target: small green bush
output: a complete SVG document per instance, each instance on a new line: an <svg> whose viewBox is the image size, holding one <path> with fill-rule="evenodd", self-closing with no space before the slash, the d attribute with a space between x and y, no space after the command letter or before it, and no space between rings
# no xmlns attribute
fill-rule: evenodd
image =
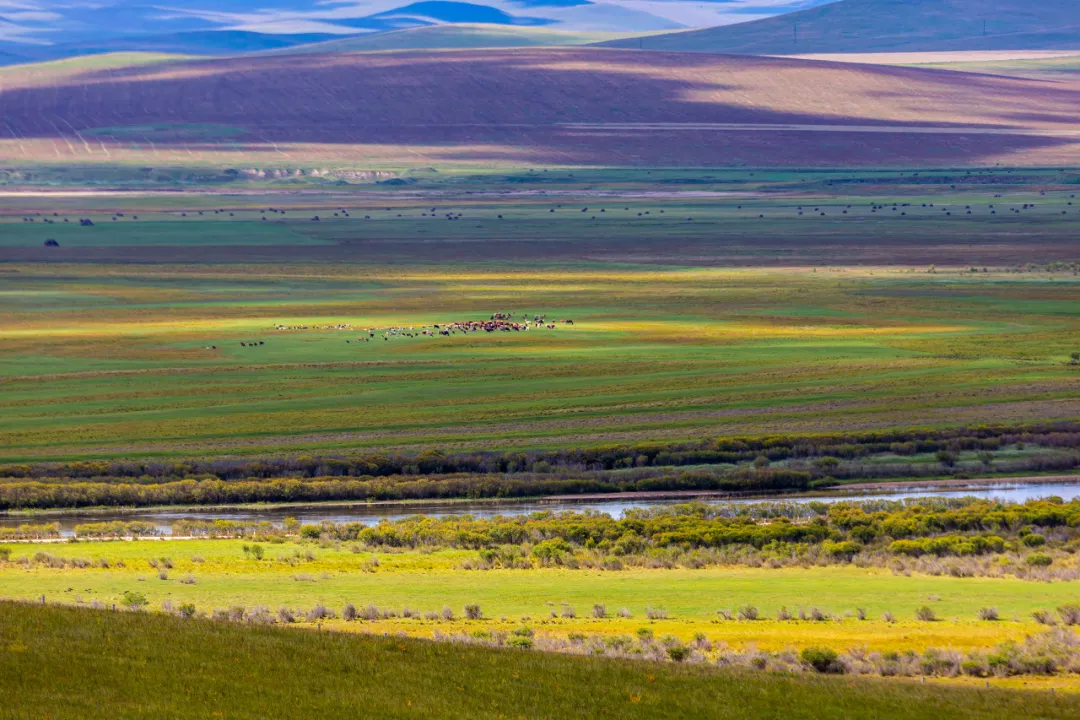
<svg viewBox="0 0 1080 720"><path fill-rule="evenodd" d="M531 649L534 643L533 639L530 637L519 636L515 635L507 641L507 646L514 648L525 650Z"/></svg>
<svg viewBox="0 0 1080 720"><path fill-rule="evenodd" d="M800 659L806 665L821 673L827 673L838 674L843 673L843 666L839 661L839 657L837 652L829 648L812 646L804 649L800 652Z"/></svg>
<svg viewBox="0 0 1080 720"><path fill-rule="evenodd" d="M480 606L476 604L469 604L464 607L464 613L467 619L472 620L480 620L483 616Z"/></svg>
<svg viewBox="0 0 1080 720"><path fill-rule="evenodd" d="M1026 558L1026 563L1031 566L1036 567L1048 567L1053 563L1053 559L1048 555L1040 553L1033 553Z"/></svg>
<svg viewBox="0 0 1080 720"><path fill-rule="evenodd" d="M670 659L676 662L682 662L690 656L691 652L690 648L682 645L673 645L667 648L667 653Z"/></svg>
<svg viewBox="0 0 1080 720"><path fill-rule="evenodd" d="M1046 540L1043 535L1036 533L1031 533L1024 536L1022 539L1023 544L1031 548L1040 547L1046 544Z"/></svg>
<svg viewBox="0 0 1080 720"><path fill-rule="evenodd" d="M122 605L132 610L137 610L141 609L147 605L148 601L145 595L140 592L128 590L124 592L121 601Z"/></svg>

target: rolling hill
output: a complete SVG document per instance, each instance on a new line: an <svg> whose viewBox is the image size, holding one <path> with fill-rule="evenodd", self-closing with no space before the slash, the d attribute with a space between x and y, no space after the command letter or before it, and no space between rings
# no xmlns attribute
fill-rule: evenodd
<svg viewBox="0 0 1080 720"><path fill-rule="evenodd" d="M301 45L270 51L269 54L319 53L429 49L493 48L575 46L586 45L614 38L615 33L577 32L553 29L484 24L444 24L342 38Z"/></svg>
<svg viewBox="0 0 1080 720"><path fill-rule="evenodd" d="M824 62L792 58L655 53L587 48L326 53L171 62L105 70L68 64L45 74L36 66L9 68L3 74L4 135L0 136L0 161L182 163L242 167L267 163L422 164L689 165L819 166L1018 163L1066 164L1080 152L1074 109L1080 105L1080 81L1047 82L927 69Z"/></svg>
<svg viewBox="0 0 1080 720"><path fill-rule="evenodd" d="M696 26L701 27L723 21L722 14L693 11L691 0L671 0L654 7L622 6L619 0L405 0L359 0L348 3L317 0L219 0L215 3L197 2L161 7L138 0L98 0L92 3L72 3L38 0L48 5L47 12L34 12L0 0L0 64L52 60L87 54L132 51L220 55L233 55L325 40L441 25L476 24L558 29L566 32L614 33L592 37L592 41L611 39L628 32L664 32L685 27L685 23L671 18L689 13L702 19ZM771 0L743 0L767 5Z"/></svg>
<svg viewBox="0 0 1080 720"><path fill-rule="evenodd" d="M1075 0L1039 0L1035 3L1016 0L842 0L834 3L784 15L727 26L606 42L605 46L668 51L786 55L791 54L873 52L912 52L958 50L1054 49L1080 48L1080 7Z"/></svg>

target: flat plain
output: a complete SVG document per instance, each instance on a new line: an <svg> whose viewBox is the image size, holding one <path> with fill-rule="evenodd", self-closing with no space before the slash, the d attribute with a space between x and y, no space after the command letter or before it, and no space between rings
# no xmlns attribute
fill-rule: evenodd
<svg viewBox="0 0 1080 720"><path fill-rule="evenodd" d="M3 373L2 459L7 461L246 454L374 449L553 447L755 434L816 432L1071 419L1076 416L1077 279L1071 240L1080 225L1069 173L1056 170L1021 179L1007 169L950 175L895 172L842 174L744 173L755 187L739 190L735 172L706 178L686 173L549 173L551 188L519 195L515 175L462 175L402 187L333 189L315 184L263 197L223 190L204 194L67 195L61 192L6 197L0 257L5 257L0 362ZM498 312L547 321L529 331L438 335L433 326L487 319Z"/></svg>

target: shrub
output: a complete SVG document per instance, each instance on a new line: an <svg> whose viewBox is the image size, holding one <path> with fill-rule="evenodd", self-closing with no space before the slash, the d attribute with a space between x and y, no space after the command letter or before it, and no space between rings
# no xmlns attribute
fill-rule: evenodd
<svg viewBox="0 0 1080 720"><path fill-rule="evenodd" d="M691 651L688 647L681 645L673 645L668 647L667 650L668 657L675 662L681 662L685 660L690 656Z"/></svg>
<svg viewBox="0 0 1080 720"><path fill-rule="evenodd" d="M647 616L650 620L667 619L668 615L666 610L662 607L648 607L646 611Z"/></svg>
<svg viewBox="0 0 1080 720"><path fill-rule="evenodd" d="M928 606L919 607L915 612L916 618L921 621L928 622L932 622L938 620L934 610Z"/></svg>
<svg viewBox="0 0 1080 720"><path fill-rule="evenodd" d="M443 620L450 621L454 620L454 614L451 608L447 607L444 607L441 612L441 616Z"/></svg>
<svg viewBox="0 0 1080 720"><path fill-rule="evenodd" d="M480 606L476 604L467 604L464 609L464 613L467 619L472 620L478 620L483 618Z"/></svg>
<svg viewBox="0 0 1080 720"><path fill-rule="evenodd" d="M306 615L306 620L309 622L314 622L335 617L335 613L324 605L318 602Z"/></svg>
<svg viewBox="0 0 1080 720"><path fill-rule="evenodd" d="M792 614L786 609L783 605L777 613L777 621L787 621L792 619Z"/></svg>
<svg viewBox="0 0 1080 720"><path fill-rule="evenodd" d="M318 539L322 533L321 527L317 525L303 525L300 530L300 537L306 539Z"/></svg>
<svg viewBox="0 0 1080 720"><path fill-rule="evenodd" d="M1023 544L1029 547L1034 548L1043 546L1047 542L1043 535L1036 533L1031 533L1023 536L1022 540Z"/></svg>
<svg viewBox="0 0 1080 720"><path fill-rule="evenodd" d="M188 574L179 580L180 583L187 585L192 585L196 584L196 578L192 574Z"/></svg>
<svg viewBox="0 0 1080 720"><path fill-rule="evenodd" d="M747 605L740 608L738 612L739 619L753 621L758 619L759 615L758 609L755 606Z"/></svg>
<svg viewBox="0 0 1080 720"><path fill-rule="evenodd" d="M1036 622L1040 624L1051 626L1055 625L1056 623L1050 612L1041 609L1033 612L1032 615Z"/></svg>
<svg viewBox="0 0 1080 720"><path fill-rule="evenodd" d="M867 620L867 611L862 607L856 609L856 616L858 620L863 621Z"/></svg>
<svg viewBox="0 0 1080 720"><path fill-rule="evenodd" d="M507 641L507 646L525 650L533 648L534 640L530 637L514 636Z"/></svg>
<svg viewBox="0 0 1080 720"><path fill-rule="evenodd" d="M605 618L607 615L606 606L603 604L594 604L593 608L592 613L595 618Z"/></svg>
<svg viewBox="0 0 1080 720"><path fill-rule="evenodd" d="M895 622L895 617L891 612L887 611L883 613L882 618L883 621L890 624Z"/></svg>
<svg viewBox="0 0 1080 720"><path fill-rule="evenodd" d="M838 542L824 541L822 544L822 549L826 554L835 559L849 561L861 550L861 545L852 541L846 541Z"/></svg>
<svg viewBox="0 0 1080 720"><path fill-rule="evenodd" d="M968 658L961 662L960 669L963 674L974 677L985 677L988 673L987 667L982 661L972 658Z"/></svg>
<svg viewBox="0 0 1080 720"><path fill-rule="evenodd" d="M554 538L538 543L532 550L532 555L542 562L558 564L562 562L565 556L572 553L572 549L568 542L561 538Z"/></svg>
<svg viewBox="0 0 1080 720"><path fill-rule="evenodd" d="M0 561L9 561L12 552L10 548L4 547L0 547Z"/></svg>
<svg viewBox="0 0 1080 720"><path fill-rule="evenodd" d="M563 604L562 609L561 616L564 618L571 619L576 618L576 613L573 607L569 605Z"/></svg>
<svg viewBox="0 0 1080 720"><path fill-rule="evenodd" d="M167 580L168 578L168 574L167 570L163 569L162 569L158 571L158 576L160 580Z"/></svg>
<svg viewBox="0 0 1080 720"><path fill-rule="evenodd" d="M978 612L978 619L986 621L997 621L999 618L999 614L997 608L991 607L983 607Z"/></svg>
<svg viewBox="0 0 1080 720"><path fill-rule="evenodd" d="M177 609L177 613L181 618L190 619L196 615L196 608L194 604L190 603L180 605Z"/></svg>
<svg viewBox="0 0 1080 720"><path fill-rule="evenodd" d="M956 464L957 458L956 454L944 449L937 451L935 455L937 461L946 467L952 467Z"/></svg>
<svg viewBox="0 0 1080 720"><path fill-rule="evenodd" d="M122 605L132 610L139 610L145 607L148 603L146 596L142 593L129 590L124 592L121 601Z"/></svg>
<svg viewBox="0 0 1080 720"><path fill-rule="evenodd" d="M618 612L618 616L622 618L631 618L633 613L626 608L621 608Z"/></svg>
<svg viewBox="0 0 1080 720"><path fill-rule="evenodd" d="M807 647L800 652L800 658L803 663L820 673L834 673L838 674L843 673L844 669L843 665L839 661L839 657L836 651L829 648L819 647Z"/></svg>
<svg viewBox="0 0 1080 720"><path fill-rule="evenodd" d="M654 636L653 631L648 628L639 628L636 632L638 639L643 642L652 640Z"/></svg>
<svg viewBox="0 0 1080 720"><path fill-rule="evenodd" d="M343 609L342 616L343 620L350 622L355 620L357 617L357 611L355 607L352 603L347 603Z"/></svg>
<svg viewBox="0 0 1080 720"><path fill-rule="evenodd" d="M279 609L278 614L278 618L280 622L288 624L295 622L295 616L292 611L284 607Z"/></svg>
<svg viewBox="0 0 1080 720"><path fill-rule="evenodd" d="M1040 553L1033 553L1026 558L1026 563L1031 566L1036 567L1048 567L1053 563L1053 559L1048 555Z"/></svg>
<svg viewBox="0 0 1080 720"><path fill-rule="evenodd" d="M1068 604L1058 608L1058 613L1061 619L1062 625L1071 626L1080 625L1080 605L1076 604Z"/></svg>

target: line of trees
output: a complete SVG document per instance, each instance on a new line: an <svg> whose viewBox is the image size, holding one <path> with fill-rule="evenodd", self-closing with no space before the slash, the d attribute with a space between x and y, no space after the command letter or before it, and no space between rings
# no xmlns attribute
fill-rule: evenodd
<svg viewBox="0 0 1080 720"><path fill-rule="evenodd" d="M812 477L808 472L765 468L741 470L733 473L679 472L641 479L578 479L539 475L528 476L463 474L439 477L417 477L413 476L309 479L291 478L243 480L193 479L148 484L101 481L45 482L38 480L0 482L0 510L105 507L141 507L171 505L217 505L221 504L401 500L457 498L520 498L556 494L613 493L631 491L714 490L735 492L804 490L810 487Z"/></svg>
<svg viewBox="0 0 1080 720"><path fill-rule="evenodd" d="M0 467L0 478L17 479L127 480L148 483L191 478L215 478L221 480L291 478L427 476L461 474L495 474L615 471L633 468L661 468L713 464L747 464L762 458L770 462L797 459L830 458L848 461L884 453L903 455L944 452L994 451L1006 445L1025 444L1058 449L1080 449L1080 423L1058 422L1029 425L984 425L945 429L886 430L869 432L724 438L682 443L649 443L531 451L450 453L434 449L413 454L372 452L338 456L304 456L247 460L225 459L189 460L175 462L91 460L65 463L8 464Z"/></svg>

